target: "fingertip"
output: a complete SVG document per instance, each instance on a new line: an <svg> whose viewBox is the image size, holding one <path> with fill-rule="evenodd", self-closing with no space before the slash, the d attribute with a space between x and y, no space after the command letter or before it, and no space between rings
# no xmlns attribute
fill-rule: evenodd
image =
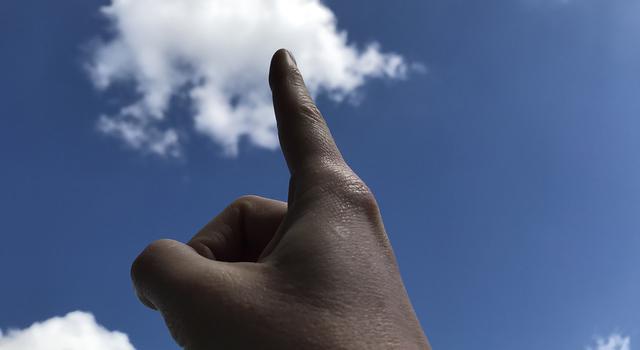
<svg viewBox="0 0 640 350"><path fill-rule="evenodd" d="M289 50L285 48L279 48L273 55L272 59L272 63L277 61L278 60L285 60L292 59L293 57ZM295 64L295 59L294 62Z"/></svg>
<svg viewBox="0 0 640 350"><path fill-rule="evenodd" d="M286 49L282 48L274 53L271 60L269 76L269 83L272 90L276 87L278 82L282 81L282 80L286 75L291 67L297 67L296 61L291 52Z"/></svg>

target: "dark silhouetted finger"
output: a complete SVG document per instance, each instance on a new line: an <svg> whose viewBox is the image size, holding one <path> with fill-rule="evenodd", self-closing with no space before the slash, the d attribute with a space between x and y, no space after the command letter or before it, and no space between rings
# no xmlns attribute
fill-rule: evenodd
<svg viewBox="0 0 640 350"><path fill-rule="evenodd" d="M183 297L188 297L189 291L184 289L188 285L183 282L203 273L205 269L209 270L210 266L204 265L212 262L201 256L191 247L179 242L171 240L159 240L150 244L135 260L131 268L131 276L138 296L143 303L151 308L164 310L173 305L180 303Z"/></svg>
<svg viewBox="0 0 640 350"><path fill-rule="evenodd" d="M228 262L249 261L253 262L257 261L262 252L274 235L287 212L287 204L280 201L254 196L244 196L237 199L196 234L188 244L206 258Z"/></svg>
<svg viewBox="0 0 640 350"><path fill-rule="evenodd" d="M291 173L297 177L301 177L319 175L323 169L338 166L344 166L344 161L335 143L323 117L310 96L299 70L292 56L287 50L281 49L276 52L272 58L269 78L278 128L280 143Z"/></svg>
<svg viewBox="0 0 640 350"><path fill-rule="evenodd" d="M212 348L196 345L197 339L203 339L209 336L214 337L228 330L221 323L229 319L231 310L235 311L234 302L257 278L256 270L243 265L215 261L205 258L190 246L173 240L159 240L150 244L138 257L134 262L131 269L131 275L138 297L145 305L160 311L175 340L183 347L189 349ZM211 325L216 325L212 330Z"/></svg>

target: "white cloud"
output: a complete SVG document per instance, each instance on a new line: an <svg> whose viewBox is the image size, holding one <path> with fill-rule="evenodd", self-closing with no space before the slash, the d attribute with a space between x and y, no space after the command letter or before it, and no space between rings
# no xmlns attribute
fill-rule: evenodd
<svg viewBox="0 0 640 350"><path fill-rule="evenodd" d="M274 51L282 47L290 49L294 54L313 94L325 93L336 101L349 97L370 78L404 78L410 68L405 59L398 54L382 52L377 42L359 47L347 40L347 33L338 29L335 14L319 0L112 0L111 4L101 9L112 27L112 38L95 46L88 68L96 88L106 89L117 83L133 84L140 98L112 115L103 115L98 122L99 130L120 138L133 148L161 155L179 155L184 133L177 131L177 127L167 119L167 113L174 100L187 101L195 130L211 138L229 155L237 155L240 138L246 137L253 145L273 149L278 145L267 79L269 60Z"/></svg>
<svg viewBox="0 0 640 350"><path fill-rule="evenodd" d="M77 311L70 313L63 317L55 317L42 322L38 322L23 330L10 330L5 334L0 333L0 350L118 350L135 350L129 341L127 335L116 331L110 331L97 324L92 314Z"/></svg>
<svg viewBox="0 0 640 350"><path fill-rule="evenodd" d="M586 350L630 350L630 337L624 337L619 334L611 334L608 339L600 338L596 339L596 347L587 347Z"/></svg>

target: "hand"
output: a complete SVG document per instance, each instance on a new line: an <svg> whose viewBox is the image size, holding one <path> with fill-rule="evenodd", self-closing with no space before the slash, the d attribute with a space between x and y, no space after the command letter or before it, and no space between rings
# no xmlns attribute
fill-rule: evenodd
<svg viewBox="0 0 640 350"><path fill-rule="evenodd" d="M241 197L210 222L187 244L169 240L156 241L147 247L133 263L132 277L139 297L144 304L160 311L177 343L189 349L430 349L407 295L374 197L369 189L344 161L321 114L310 97L294 60L286 50L279 50L273 57L269 76L281 146L291 174L288 203L253 196Z"/></svg>

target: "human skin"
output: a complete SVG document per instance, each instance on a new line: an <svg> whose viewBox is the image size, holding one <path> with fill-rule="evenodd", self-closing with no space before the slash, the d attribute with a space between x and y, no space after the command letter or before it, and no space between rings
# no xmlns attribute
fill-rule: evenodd
<svg viewBox="0 0 640 350"><path fill-rule="evenodd" d="M237 199L203 228L186 244L170 240L161 240L151 243L132 264L132 278L139 298L146 305L161 312L172 335L180 346L190 349L431 349L420 326L403 284L392 248L389 242L375 198L367 186L348 166L340 153L320 112L309 95L294 59L287 50L278 50L272 58L269 76L281 147L291 175L287 203L255 196L247 196Z"/></svg>

